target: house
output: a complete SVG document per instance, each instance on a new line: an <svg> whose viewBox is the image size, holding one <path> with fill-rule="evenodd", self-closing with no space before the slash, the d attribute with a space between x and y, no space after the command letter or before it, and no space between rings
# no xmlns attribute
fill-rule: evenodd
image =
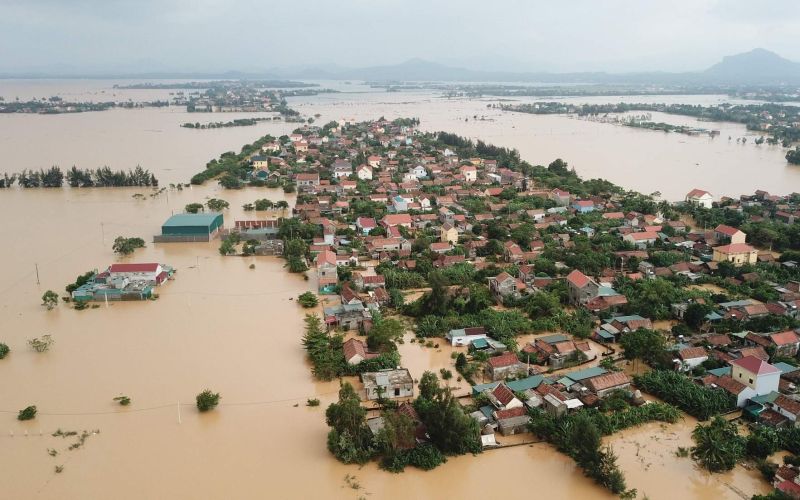
<svg viewBox="0 0 800 500"><path fill-rule="evenodd" d="M745 243L733 243L731 244L715 247L714 246L712 260L715 262L729 262L738 267L745 264L756 264L758 257L758 251L751 246Z"/></svg>
<svg viewBox="0 0 800 500"><path fill-rule="evenodd" d="M571 196L570 193L556 188L551 191L548 196L550 200L554 201L557 206L565 207L569 205Z"/></svg>
<svg viewBox="0 0 800 500"><path fill-rule="evenodd" d="M485 327L471 327L460 329L450 330L444 337L450 342L452 346L464 346L469 344L474 340L487 338Z"/></svg>
<svg viewBox="0 0 800 500"><path fill-rule="evenodd" d="M790 422L792 426L796 427L799 425L798 418L800 415L800 401L781 394L771 403L772 409L784 417Z"/></svg>
<svg viewBox="0 0 800 500"><path fill-rule="evenodd" d="M374 218L366 217L360 217L356 219L356 226L361 232L365 236L369 235L370 231L376 228L377 224Z"/></svg>
<svg viewBox="0 0 800 500"><path fill-rule="evenodd" d="M514 352L507 352L498 356L490 358L487 363L487 375L494 381L502 380L519 376L527 376L527 366L519 360Z"/></svg>
<svg viewBox="0 0 800 500"><path fill-rule="evenodd" d="M371 321L372 316L360 301L353 304L347 304L328 307L323 310L326 325L330 328L334 328L338 326L346 330L359 330L366 321Z"/></svg>
<svg viewBox="0 0 800 500"><path fill-rule="evenodd" d="M590 200L573 200L571 207L579 213L589 213L595 210L594 202Z"/></svg>
<svg viewBox="0 0 800 500"><path fill-rule="evenodd" d="M320 184L319 173L298 173L295 179L298 187L318 187Z"/></svg>
<svg viewBox="0 0 800 500"><path fill-rule="evenodd" d="M357 288L361 290L372 290L378 288L385 287L385 277L382 275L367 275L363 273L354 273L353 281Z"/></svg>
<svg viewBox="0 0 800 500"><path fill-rule="evenodd" d="M444 223L441 227L440 232L440 242L447 242L453 245L457 244L459 235L457 230L452 224L448 223Z"/></svg>
<svg viewBox="0 0 800 500"><path fill-rule="evenodd" d="M563 335L557 334L538 338L533 343L529 343L523 349L523 353L528 353L533 354L541 361L547 362L551 369L559 369L563 367L568 360L584 360L588 357L586 353L590 353L591 349L587 341L576 342Z"/></svg>
<svg viewBox="0 0 800 500"><path fill-rule="evenodd" d="M593 377L588 379L583 382L586 387L601 399L610 393L616 390L623 390L629 388L631 384L630 378L623 372L611 372L605 374Z"/></svg>
<svg viewBox="0 0 800 500"><path fill-rule="evenodd" d="M584 305L599 295L599 285L593 280L578 270L574 270L566 278L569 290L569 294L570 302L574 305Z"/></svg>
<svg viewBox="0 0 800 500"><path fill-rule="evenodd" d="M418 165L413 168L410 172L416 179L420 179L428 177L428 173L424 166L420 165Z"/></svg>
<svg viewBox="0 0 800 500"><path fill-rule="evenodd" d="M504 382L500 382L493 388L489 389L485 389L481 392L486 395L489 401L496 410L505 410L524 407L523 403L516 397L514 392Z"/></svg>
<svg viewBox="0 0 800 500"><path fill-rule="evenodd" d="M386 214L381 220L381 225L387 228L398 226L406 227L410 229L412 226L412 217L408 214Z"/></svg>
<svg viewBox="0 0 800 500"><path fill-rule="evenodd" d="M658 234L654 232L645 231L643 232L633 232L623 235L623 241L628 242L638 249L644 249L655 243L658 238Z"/></svg>
<svg viewBox="0 0 800 500"><path fill-rule="evenodd" d="M318 277L318 288L320 293L327 293L332 290L334 286L338 283L338 272L336 254L329 250L324 251L319 253L316 258L316 265Z"/></svg>
<svg viewBox="0 0 800 500"><path fill-rule="evenodd" d="M795 357L800 349L800 337L794 330L788 330L782 332L770 334L769 337L775 349L775 354L779 356L791 357Z"/></svg>
<svg viewBox="0 0 800 500"><path fill-rule="evenodd" d="M527 428L530 421L530 417L526 408L522 407L518 407L509 409L497 410L492 414L497 424L500 433L505 436L512 435L519 433L527 432Z"/></svg>
<svg viewBox="0 0 800 500"><path fill-rule="evenodd" d="M740 392L737 396L737 405L741 407L745 404L746 400L752 397L767 394L778 391L780 375L781 371L774 366L754 356L747 356L742 358L736 359L730 362L732 368L730 378L739 383L745 386L746 389Z"/></svg>
<svg viewBox="0 0 800 500"><path fill-rule="evenodd" d="M357 168L356 173L358 179L363 180L373 180L373 171L371 165L362 165Z"/></svg>
<svg viewBox="0 0 800 500"><path fill-rule="evenodd" d="M375 372L366 372L361 374L361 380L364 386L365 395L367 400L375 400L381 397L394 398L413 397L414 393L414 381L408 369L402 368L396 369L388 369Z"/></svg>
<svg viewBox="0 0 800 500"><path fill-rule="evenodd" d="M146 281L160 284L167 278L167 274L159 263L131 263L129 264L112 264L107 270L108 277L106 279L107 282L112 282L116 280L141 281Z"/></svg>
<svg viewBox="0 0 800 500"><path fill-rule="evenodd" d="M459 168L459 172L463 175L465 182L469 183L477 181L477 168L472 165L463 165Z"/></svg>
<svg viewBox="0 0 800 500"><path fill-rule="evenodd" d="M679 364L679 368L684 371L690 371L709 359L708 353L706 351L703 347L688 347L690 348L685 348L678 351Z"/></svg>
<svg viewBox="0 0 800 500"><path fill-rule="evenodd" d="M713 204L713 200L712 196L709 192L699 189L694 189L687 193L684 202L701 206L705 208L712 208Z"/></svg>
<svg viewBox="0 0 800 500"><path fill-rule="evenodd" d="M714 231L717 241L733 244L745 243L746 239L746 233L736 228L722 224L716 227Z"/></svg>
<svg viewBox="0 0 800 500"><path fill-rule="evenodd" d="M369 353L365 344L360 339L352 338L343 343L343 351L346 362L350 365L356 365L367 359L371 359L379 355L375 353Z"/></svg>
<svg viewBox="0 0 800 500"><path fill-rule="evenodd" d="M526 287L525 283L504 271L495 277L488 278L490 289L498 300L502 300L502 298L510 296L518 296Z"/></svg>

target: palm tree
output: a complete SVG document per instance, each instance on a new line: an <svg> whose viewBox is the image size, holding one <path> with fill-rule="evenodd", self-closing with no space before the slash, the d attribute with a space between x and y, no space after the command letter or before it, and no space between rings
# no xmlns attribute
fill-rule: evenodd
<svg viewBox="0 0 800 500"><path fill-rule="evenodd" d="M737 462L744 454L744 439L739 435L735 424L717 415L707 426L699 424L692 433L692 437L696 444L692 449L692 457L708 470L712 472L721 472L733 469Z"/></svg>

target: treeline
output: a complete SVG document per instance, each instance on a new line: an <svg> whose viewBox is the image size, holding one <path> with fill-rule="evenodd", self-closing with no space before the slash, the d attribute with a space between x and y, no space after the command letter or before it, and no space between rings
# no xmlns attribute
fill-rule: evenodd
<svg viewBox="0 0 800 500"><path fill-rule="evenodd" d="M0 182L0 188L8 188L16 184L23 188L58 188L63 186L65 180L70 187L140 187L147 186L158 187L158 181L153 174L137 165L134 169L126 171L122 170L113 170L106 166L95 170L87 169L80 169L74 166L65 173L57 166L53 166L46 170L23 170L15 175L4 174Z"/></svg>
<svg viewBox="0 0 800 500"><path fill-rule="evenodd" d="M673 404L700 420L706 420L716 415L735 409L736 405L732 396L723 390L717 390L699 386L683 375L674 371L664 370L654 370L642 375L634 376L634 384L645 392L655 395L668 403Z"/></svg>
<svg viewBox="0 0 800 500"><path fill-rule="evenodd" d="M257 117L255 118L250 118L236 119L226 122L210 122L203 124L197 122L193 123L189 122L179 125L184 128L199 129L211 129L246 126L252 126L257 124L258 122L272 120L272 117Z"/></svg>

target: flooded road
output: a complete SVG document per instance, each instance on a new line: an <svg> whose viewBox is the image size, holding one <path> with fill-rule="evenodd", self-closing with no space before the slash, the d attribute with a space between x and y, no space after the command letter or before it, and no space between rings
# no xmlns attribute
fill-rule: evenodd
<svg viewBox="0 0 800 500"><path fill-rule="evenodd" d="M495 450L476 456L457 457L430 473L411 469L399 475L379 471L374 463L363 467L340 465L325 449L324 408L336 398L337 382L321 383L313 380L301 346L303 310L292 299L316 286L312 271L310 280L286 273L279 259L267 257L220 257L217 242L193 244L151 244L164 219L191 203L213 197L227 199L226 226L236 219L259 217L240 208L258 198L294 200L279 191L263 189L224 191L210 185L149 197L149 189L0 190L0 211L4 213L0 276L0 340L13 350L0 364L0 464L3 499L280 498L530 498L532 492L554 498L613 498L578 472L571 460L543 444ZM57 157L66 151L84 168L99 160L117 168L140 163L166 182L185 180L209 159L265 133L255 127L209 131L185 131L176 126L184 118L155 110L119 111L48 117L14 115L0 125L2 170L25 168L33 158ZM674 443L663 444L651 438L678 432L683 443L691 429L680 424L664 429L648 426L611 438L629 483L652 498L673 498L679 482L702 484L729 481L748 494L765 491L767 485L740 468L730 475L710 479L685 459L673 459ZM157 301L121 303L76 312L63 304L50 312L40 305L42 293L51 288L59 293L82 272L120 262L161 262L177 268L176 278L160 288ZM426 369L452 368L451 349L440 340L439 350L407 342L399 348L415 379ZM149 244L129 258L117 258L110 249L114 237L142 236ZM193 397L207 387L222 394L221 406L206 415L197 413ZM162 126L165 119L192 138L188 143L172 142L170 133L148 141L145 129ZM680 488L685 498L740 498L731 488ZM77 439L50 437L55 430L96 431L76 450L67 449ZM27 340L49 333L56 341L48 353L36 353L26 345ZM112 126L105 139L118 145L100 154L90 138ZM17 410L36 404L40 414L31 422L16 421ZM639 460L642 447L657 453L663 462L649 466ZM16 124L30 120L28 142L18 143ZM121 407L111 399L123 394L133 399L130 407ZM321 407L305 407L307 398L320 398ZM155 163L142 161L149 154Z"/></svg>

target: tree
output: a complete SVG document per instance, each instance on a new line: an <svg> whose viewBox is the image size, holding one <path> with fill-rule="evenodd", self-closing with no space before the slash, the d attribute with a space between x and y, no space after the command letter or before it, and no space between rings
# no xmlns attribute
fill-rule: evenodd
<svg viewBox="0 0 800 500"><path fill-rule="evenodd" d="M37 413L37 407L32 405L25 408L19 411L17 419L21 421L30 420L34 419Z"/></svg>
<svg viewBox="0 0 800 500"><path fill-rule="evenodd" d="M0 343L0 359L1 359L5 358L10 351L10 349L6 344L2 343Z"/></svg>
<svg viewBox="0 0 800 500"><path fill-rule="evenodd" d="M449 298L447 286L448 282L444 275L439 271L434 271L429 273L427 279L432 290L424 295L423 302L425 310L428 314L435 314L443 316L447 313Z"/></svg>
<svg viewBox="0 0 800 500"><path fill-rule="evenodd" d="M114 241L112 248L113 252L123 255L128 255L134 252L135 249L145 247L145 241L141 238L136 237L130 238L119 236Z"/></svg>
<svg viewBox="0 0 800 500"><path fill-rule="evenodd" d="M746 451L747 455L756 458L765 459L780 449L781 441L779 434L772 428L761 425L757 425L746 438Z"/></svg>
<svg viewBox="0 0 800 500"><path fill-rule="evenodd" d="M386 319L378 317L373 323L373 325L367 335L367 345L372 351L383 352L392 351L396 349L396 341L403 336L404 330L403 326L397 319L391 318Z"/></svg>
<svg viewBox="0 0 800 500"><path fill-rule="evenodd" d="M185 206L185 212L195 214L201 212L204 208L202 204L198 203L190 203Z"/></svg>
<svg viewBox="0 0 800 500"><path fill-rule="evenodd" d="M705 322L706 315L710 312L710 307L699 303L693 303L688 305L683 318L688 326L696 330L700 328Z"/></svg>
<svg viewBox="0 0 800 500"><path fill-rule="evenodd" d="M298 301L302 307L306 308L310 308L314 307L318 305L318 300L316 294L309 291L303 293L298 297Z"/></svg>
<svg viewBox="0 0 800 500"><path fill-rule="evenodd" d="M47 290L42 297L42 305L46 306L48 310L52 310L53 308L57 306L59 298L57 294L51 290Z"/></svg>
<svg viewBox="0 0 800 500"><path fill-rule="evenodd" d="M326 411L326 423L331 429L328 434L327 443L328 449L336 458L345 463L366 463L373 455L375 450L373 445L372 434L366 423L366 410L361 407L360 399L351 384L346 382L341 385L339 392L339 399L337 403L332 403Z"/></svg>
<svg viewBox="0 0 800 500"><path fill-rule="evenodd" d="M477 422L464 412L457 400L452 394L449 388L441 388L435 374L426 371L423 375L418 386L420 395L414 403L415 408L426 428L431 439L431 443L443 453L448 454L478 453L481 449L480 432Z"/></svg>
<svg viewBox="0 0 800 500"><path fill-rule="evenodd" d="M663 335L659 331L640 328L635 331L626 333L621 337L620 344L624 350L624 357L629 360L640 359L651 365L662 367L671 363L670 358L666 350L666 341Z"/></svg>
<svg viewBox="0 0 800 500"><path fill-rule="evenodd" d="M229 204L226 200L213 198L207 201L206 205L208 209L215 212L219 212L225 209L229 208Z"/></svg>
<svg viewBox="0 0 800 500"><path fill-rule="evenodd" d="M215 408L218 404L221 397L219 393L213 393L210 389L206 389L200 393L196 397L196 403L197 409L201 412L206 412L211 410Z"/></svg>
<svg viewBox="0 0 800 500"><path fill-rule="evenodd" d="M744 439L739 435L735 423L728 421L717 415L708 425L698 424L691 434L695 444L691 451L692 457L700 463L703 467L712 472L720 472L732 470L738 461L744 456L745 446Z"/></svg>

